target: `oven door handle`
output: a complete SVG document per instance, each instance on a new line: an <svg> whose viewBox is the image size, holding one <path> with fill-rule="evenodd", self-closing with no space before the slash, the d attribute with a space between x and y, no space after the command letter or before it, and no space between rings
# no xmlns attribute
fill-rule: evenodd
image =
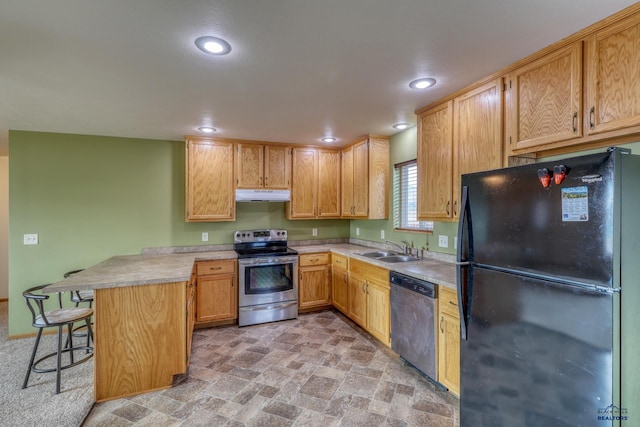
<svg viewBox="0 0 640 427"><path fill-rule="evenodd" d="M243 259L238 260L238 265L242 267L247 266L257 266L270 265L293 264L297 264L299 258L295 257L293 258L285 257L267 258Z"/></svg>
<svg viewBox="0 0 640 427"><path fill-rule="evenodd" d="M241 310L246 311L258 311L278 309L289 307L295 305L299 304L298 303L297 301L292 301L288 302L275 304L262 305L258 306L254 306L240 307Z"/></svg>

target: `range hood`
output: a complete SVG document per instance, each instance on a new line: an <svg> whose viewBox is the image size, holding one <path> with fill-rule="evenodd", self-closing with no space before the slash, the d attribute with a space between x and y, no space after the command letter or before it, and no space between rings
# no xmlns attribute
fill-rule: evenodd
<svg viewBox="0 0 640 427"><path fill-rule="evenodd" d="M283 202L290 201L290 190L275 190L253 189L236 189L236 202L256 202L260 201L275 202Z"/></svg>

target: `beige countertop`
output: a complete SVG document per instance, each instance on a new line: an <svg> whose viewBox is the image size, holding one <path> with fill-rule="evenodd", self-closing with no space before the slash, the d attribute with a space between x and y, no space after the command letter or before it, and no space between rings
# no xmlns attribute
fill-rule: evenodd
<svg viewBox="0 0 640 427"><path fill-rule="evenodd" d="M51 292L121 287L140 285L189 281L195 261L227 259L238 258L234 250L221 250L218 251L115 256L49 286L46 291ZM428 252L423 260L399 263L388 263L361 256L359 253L380 249L360 245L344 243L330 244L291 246L301 254L319 252L333 252L357 259L417 278L456 289L455 267L453 256Z"/></svg>

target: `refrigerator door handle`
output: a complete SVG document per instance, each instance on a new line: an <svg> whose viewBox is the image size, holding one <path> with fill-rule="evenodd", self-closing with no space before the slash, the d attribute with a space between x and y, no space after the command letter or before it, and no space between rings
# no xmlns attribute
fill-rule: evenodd
<svg viewBox="0 0 640 427"><path fill-rule="evenodd" d="M458 242L456 256L457 293L458 301L458 306L460 318L460 332L462 340L467 340L468 312L469 293L471 284L471 277L469 269L470 261L472 257L472 235L471 218L469 214L468 195L468 186L462 186L461 205L458 228ZM470 259L463 259L464 253L463 249L466 249L466 256ZM463 247L466 243L467 247Z"/></svg>

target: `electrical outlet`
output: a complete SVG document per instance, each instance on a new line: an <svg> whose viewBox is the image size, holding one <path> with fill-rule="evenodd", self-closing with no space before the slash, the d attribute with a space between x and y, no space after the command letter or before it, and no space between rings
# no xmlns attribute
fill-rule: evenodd
<svg viewBox="0 0 640 427"><path fill-rule="evenodd" d="M24 245L37 245L38 243L38 234L24 234Z"/></svg>
<svg viewBox="0 0 640 427"><path fill-rule="evenodd" d="M457 249L457 236L455 236L454 239L454 249Z"/></svg>
<svg viewBox="0 0 640 427"><path fill-rule="evenodd" d="M356 227L356 236L359 236L360 234L360 228L358 227Z"/></svg>
<svg viewBox="0 0 640 427"><path fill-rule="evenodd" d="M439 240L439 247L446 248L448 248L448 236L444 235L440 235L438 236Z"/></svg>
<svg viewBox="0 0 640 427"><path fill-rule="evenodd" d="M208 232L202 232L201 236L201 240L204 242L207 242L209 239Z"/></svg>
<svg viewBox="0 0 640 427"><path fill-rule="evenodd" d="M380 230L380 237L381 239L385 239L385 230Z"/></svg>
<svg viewBox="0 0 640 427"><path fill-rule="evenodd" d="M312 231L312 236L318 236L318 232L317 228L313 228Z"/></svg>

